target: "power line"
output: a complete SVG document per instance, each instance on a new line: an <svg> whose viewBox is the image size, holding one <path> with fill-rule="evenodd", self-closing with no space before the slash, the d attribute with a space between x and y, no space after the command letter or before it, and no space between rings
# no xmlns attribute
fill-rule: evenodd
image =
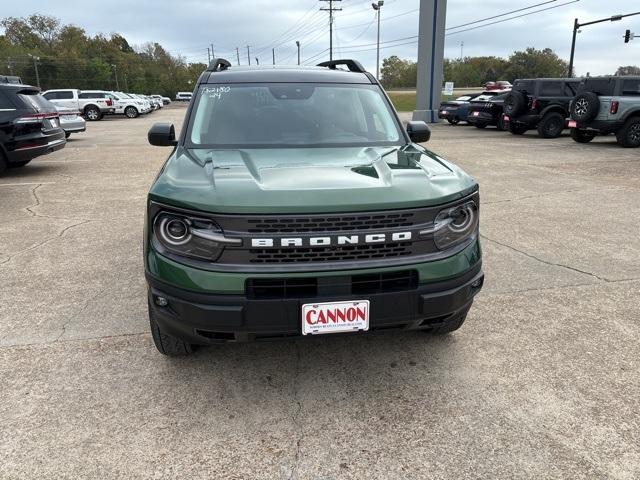
<svg viewBox="0 0 640 480"><path fill-rule="evenodd" d="M550 0L543 2L526 7L525 7L508 12L478 20L455 26L446 28L446 30L450 30L459 28L467 26L485 21L505 16L510 14L515 13L537 7L543 5L556 2L558 0Z"/></svg>
<svg viewBox="0 0 640 480"><path fill-rule="evenodd" d="M520 18L538 13L545 11L554 9L562 7L571 4L579 2L581 0L573 0L568 2L537 10L505 19L500 20L493 22L488 23L467 29L460 30L445 34L448 36L470 31L504 22Z"/></svg>

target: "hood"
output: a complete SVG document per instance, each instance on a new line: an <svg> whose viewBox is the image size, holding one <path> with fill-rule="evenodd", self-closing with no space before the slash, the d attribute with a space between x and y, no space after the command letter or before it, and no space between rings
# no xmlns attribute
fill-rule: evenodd
<svg viewBox="0 0 640 480"><path fill-rule="evenodd" d="M176 148L153 185L150 194L152 200L180 207L219 213L254 213L343 212L416 207L441 204L467 195L477 188L475 181L456 166L417 145L411 145L398 149L393 147L303 148L233 149L216 150Z"/></svg>

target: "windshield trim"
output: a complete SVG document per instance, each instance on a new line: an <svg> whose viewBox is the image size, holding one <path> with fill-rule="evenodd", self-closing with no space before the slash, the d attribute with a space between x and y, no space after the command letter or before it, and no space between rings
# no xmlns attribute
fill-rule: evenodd
<svg viewBox="0 0 640 480"><path fill-rule="evenodd" d="M196 150L204 149L213 150L241 150L264 149L311 148L392 147L402 147L412 143L405 128L388 96L386 91L378 84L362 83L319 82L245 82L203 83L198 85L196 93L192 97L184 123L187 127L182 129L180 136L180 143L184 148ZM318 85L342 85L346 87L359 88L367 87L373 90L377 90L387 110L398 133L398 140L390 141L341 143L273 144L197 144L191 141L191 133L195 116L195 110L204 88L216 85L220 86L245 85L249 86L259 84L265 85L276 84L302 84L302 83Z"/></svg>

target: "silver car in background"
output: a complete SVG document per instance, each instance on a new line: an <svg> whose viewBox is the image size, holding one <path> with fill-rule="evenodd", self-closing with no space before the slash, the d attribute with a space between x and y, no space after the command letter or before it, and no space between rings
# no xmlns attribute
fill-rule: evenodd
<svg viewBox="0 0 640 480"><path fill-rule="evenodd" d="M81 116L79 111L71 108L59 106L56 105L56 109L59 114L60 126L65 131L65 137L68 138L73 133L86 132L86 120Z"/></svg>

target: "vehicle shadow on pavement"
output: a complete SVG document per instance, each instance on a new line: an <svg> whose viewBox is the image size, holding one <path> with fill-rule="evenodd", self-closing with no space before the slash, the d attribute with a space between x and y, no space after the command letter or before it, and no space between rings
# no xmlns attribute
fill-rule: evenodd
<svg viewBox="0 0 640 480"><path fill-rule="evenodd" d="M326 397L328 391L338 396L346 394L346 390L360 391L368 397L381 388L392 389L397 382L404 383L412 376L422 377L436 370L438 376L448 376L456 370L455 365L459 360L462 368L466 360L457 355L458 345L456 334L445 336L432 336L425 332L411 331L361 335L349 335L239 344L223 344L200 348L192 357L167 359L164 365L164 374L169 374L173 378L166 380L181 383L188 390L193 388L193 393L212 388L217 391L216 381L209 383L191 383L193 376L216 377L225 383L232 382L236 391L246 392L250 398L255 392L256 387L280 387L297 383Z"/></svg>

